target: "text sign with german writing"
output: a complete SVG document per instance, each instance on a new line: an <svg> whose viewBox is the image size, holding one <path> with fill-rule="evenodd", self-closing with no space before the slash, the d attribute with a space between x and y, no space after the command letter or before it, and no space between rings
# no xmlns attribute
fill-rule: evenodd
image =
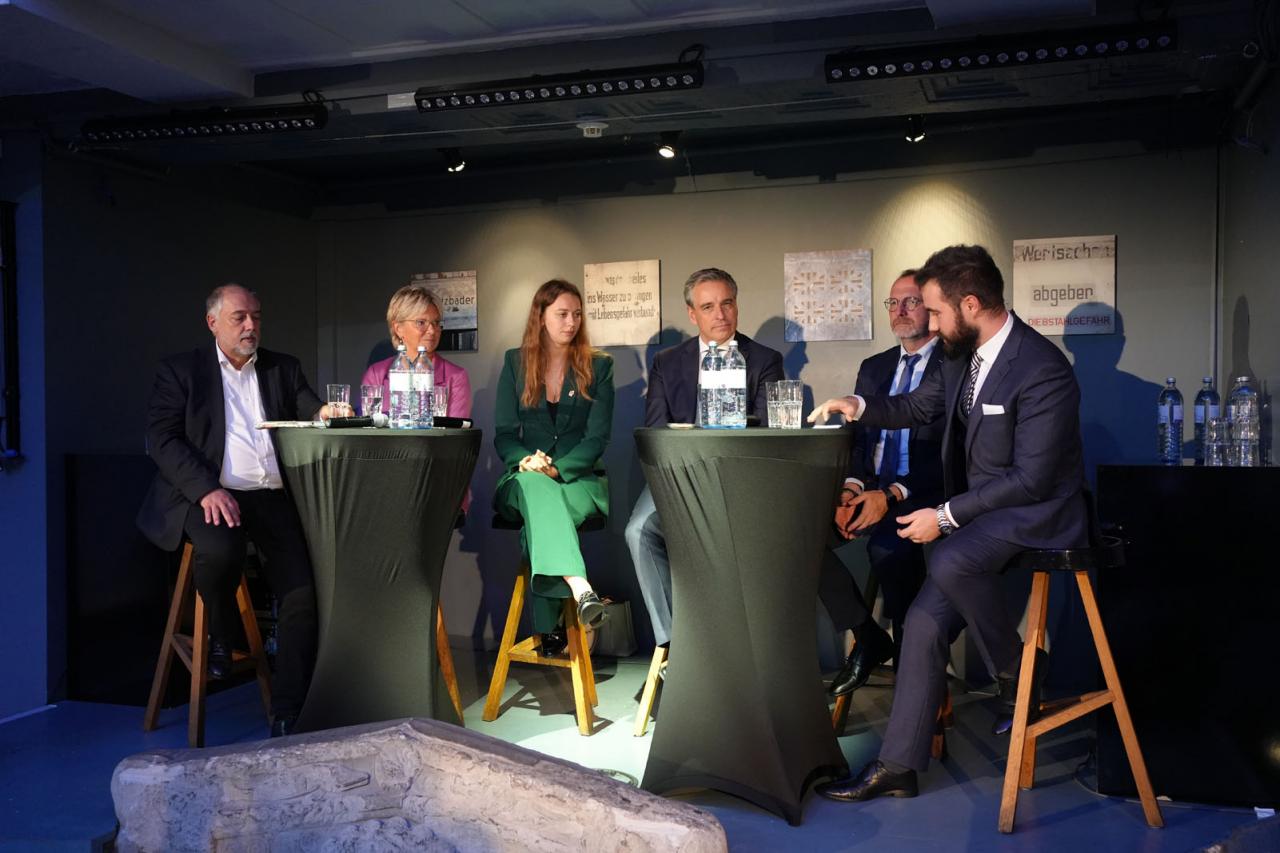
<svg viewBox="0 0 1280 853"><path fill-rule="evenodd" d="M583 308L591 343L596 346L646 345L660 333L660 261L652 260L601 263L584 265L584 295L586 302Z"/></svg>
<svg viewBox="0 0 1280 853"><path fill-rule="evenodd" d="M444 351L478 351L477 274L475 270L423 273L414 273L409 283L427 288L434 294L441 307L442 332L438 349Z"/></svg>
<svg viewBox="0 0 1280 853"><path fill-rule="evenodd" d="M1116 235L1015 240L1013 246L1013 306L1019 317L1044 335L1109 334L1115 330Z"/></svg>

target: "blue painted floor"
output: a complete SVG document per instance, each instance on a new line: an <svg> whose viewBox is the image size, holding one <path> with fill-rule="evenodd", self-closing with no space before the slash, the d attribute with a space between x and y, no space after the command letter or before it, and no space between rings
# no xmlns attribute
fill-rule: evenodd
<svg viewBox="0 0 1280 853"><path fill-rule="evenodd" d="M728 796L705 791L680 797L714 813L725 827L733 851L1034 851L1038 853L1194 851L1229 835L1232 829L1257 820L1251 811L1163 802L1166 829L1147 829L1138 804L1093 794L1087 762L1091 736L1088 720L1042 739L1036 788L1020 796L1016 832L1006 837L995 830L1006 744L987 733L992 716L985 695L968 693L955 681L956 725L948 734L949 756L921 778L921 797L848 805L808 796L802 826L792 827L776 816ZM185 747L186 706L164 711L157 732L141 732L142 708L68 702L0 724L0 850L94 850L108 843L116 828L110 793L111 773L119 759L141 750ZM643 739L632 736L633 719L648 659L599 660L596 668L602 727L590 738L579 737L574 726L567 671L514 665L504 698L504 712L493 724L479 721L493 655L454 649L468 725L486 733L590 767L641 777L653 729ZM252 741L268 733L256 686L251 683L210 696L206 740L209 745ZM841 745L854 769L876 755L892 697L892 689L879 678L857 693Z"/></svg>

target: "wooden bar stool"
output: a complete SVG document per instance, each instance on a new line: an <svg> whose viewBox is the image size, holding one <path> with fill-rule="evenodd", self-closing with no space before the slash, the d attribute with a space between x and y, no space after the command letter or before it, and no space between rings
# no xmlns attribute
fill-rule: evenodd
<svg viewBox="0 0 1280 853"><path fill-rule="evenodd" d="M563 615L568 643L567 652L549 656L540 655L541 636L535 634L517 642L516 637L525 599L531 581L528 561L523 556L517 576L482 717L485 722L495 721L501 710L501 701L511 662L566 668L571 672L576 717L579 733L586 737L593 733L594 717L592 708L598 704L586 630L577 620L577 606L572 597L565 598ZM604 529L608 518L598 515L589 517L578 528L579 533ZM494 516L493 529L520 530L523 524L511 522L499 516Z"/></svg>
<svg viewBox="0 0 1280 853"><path fill-rule="evenodd" d="M647 730L648 721L651 716L656 696L657 686L663 666L668 657L669 648L659 645L655 647L637 711L634 726L634 736L639 737L643 736Z"/></svg>
<svg viewBox="0 0 1280 853"><path fill-rule="evenodd" d="M179 633L180 624L187 599L194 590L192 566L193 546L189 541L184 546L180 566L163 637L159 658L144 718L143 731L153 731L157 726L160 705L166 690L174 656L178 658L191 674L190 698L188 720L188 744L194 748L203 746L208 653L208 644L204 602L199 593L195 591L192 635ZM270 675L246 580L242 575L236 596L249 650L248 654L233 650L233 670L254 669L269 722L271 699Z"/></svg>
<svg viewBox="0 0 1280 853"><path fill-rule="evenodd" d="M442 602L438 599L437 605L436 638L437 656L441 670L441 674L458 717L459 724L465 726L463 708L453 659L443 613ZM460 510L455 521L454 530L460 529L465 525L466 513Z"/></svg>
<svg viewBox="0 0 1280 853"><path fill-rule="evenodd" d="M1124 542L1116 537L1096 537L1093 547L1053 550L1029 550L1014 558L1008 567L1034 572L1011 738L999 812L999 830L1006 833L1013 831L1019 789L1033 787L1036 759L1036 745L1039 737L1086 714L1110 705L1114 712L1147 822L1152 827L1163 827L1163 819L1151 785L1101 619L1089 574L1090 570L1114 569L1124 564ZM1050 572L1069 572L1074 575L1085 610L1107 689L1091 692L1053 705L1051 710L1034 722L1029 722L1032 685L1037 650L1044 649Z"/></svg>

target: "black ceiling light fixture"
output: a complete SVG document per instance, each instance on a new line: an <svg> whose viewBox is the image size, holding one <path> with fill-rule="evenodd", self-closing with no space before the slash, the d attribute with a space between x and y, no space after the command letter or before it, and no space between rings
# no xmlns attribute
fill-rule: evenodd
<svg viewBox="0 0 1280 853"><path fill-rule="evenodd" d="M461 154L460 149L456 148L444 148L439 151L444 157L447 171L451 173L458 173L463 171L466 166L466 161Z"/></svg>
<svg viewBox="0 0 1280 853"><path fill-rule="evenodd" d="M659 143L656 150L659 156L664 159L674 159L678 153L676 146L680 133L679 131L670 131L661 133Z"/></svg>
<svg viewBox="0 0 1280 853"><path fill-rule="evenodd" d="M924 118L922 115L908 116L905 138L908 142L915 143L921 142L925 139Z"/></svg>
<svg viewBox="0 0 1280 853"><path fill-rule="evenodd" d="M241 108L216 108L199 111L175 111L168 114L120 118L112 117L91 120L82 125L81 141L94 144L112 144L153 141L165 141L234 136L253 136L278 133L292 133L322 129L327 125L328 111L322 102L312 102L303 104Z"/></svg>
<svg viewBox="0 0 1280 853"><path fill-rule="evenodd" d="M859 49L828 55L825 61L825 76L828 83L865 83L870 81L935 74L1036 65L1069 61L1138 55L1176 50L1177 32L1174 22L1162 21L1084 31L1051 31L954 42L943 42L866 50Z"/></svg>
<svg viewBox="0 0 1280 853"><path fill-rule="evenodd" d="M456 86L423 86L416 91L415 99L419 112L426 113L499 106L517 106L529 103L599 98L701 88L704 78L702 60L704 49L701 45L694 45L682 51L676 63L602 70L477 82Z"/></svg>

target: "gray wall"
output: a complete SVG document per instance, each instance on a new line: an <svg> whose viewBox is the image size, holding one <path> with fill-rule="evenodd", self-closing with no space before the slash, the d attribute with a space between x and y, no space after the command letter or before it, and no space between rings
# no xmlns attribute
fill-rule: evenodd
<svg viewBox="0 0 1280 853"><path fill-rule="evenodd" d="M1280 240L1280 211L1276 208L1280 195L1280 164L1276 161L1280 147L1280 84L1274 78L1248 119L1254 140L1265 146L1269 154L1255 148L1231 147L1225 154L1226 173L1222 301L1223 305L1221 379L1224 401L1233 376L1250 375L1260 379L1268 403L1280 387L1280 341L1276 334L1276 322L1280 315L1280 277L1275 260L1275 249ZM1270 447L1272 464L1277 463L1275 450L1278 431L1273 405L1264 410L1264 448Z"/></svg>
<svg viewBox="0 0 1280 853"><path fill-rule="evenodd" d="M746 175L699 177L696 192L684 181L672 195L582 199L550 205L526 204L392 216L362 211L329 211L320 217L320 381L357 382L373 347L385 337L385 300L413 272L478 269L481 352L457 358L471 373L477 423L491 435L493 401L501 353L518 343L533 289L548 277L561 276L580 282L583 263L659 257L663 266L663 325L689 333L679 287L690 270L715 265L731 271L740 283L741 329L784 352L789 376L803 378L817 400L849 391L860 360L892 344L888 327L878 314L874 341L785 344L782 339L782 265L785 252L860 247L873 248L877 306L899 269L921 263L932 250L961 241L989 246L1007 277L1011 270L1011 242L1018 237L1118 234L1117 302L1126 334L1073 339L1070 349L1084 388L1083 419L1090 461L1151 461L1154 445L1154 400L1164 375L1175 375L1189 388L1211 367L1216 186L1214 153L1209 149L1153 156L1117 147L1054 151L1032 160L903 173L862 174L827 183L767 183ZM499 466L487 442L474 483L476 508L450 556L443 592L452 633L488 637L504 612L515 561L513 536L489 532L488 506ZM591 570L602 590L635 599L629 560L620 534L642 482L629 433L641 420L645 368L656 348L614 348L619 393L612 445L607 453L613 504L610 534L588 545Z"/></svg>

